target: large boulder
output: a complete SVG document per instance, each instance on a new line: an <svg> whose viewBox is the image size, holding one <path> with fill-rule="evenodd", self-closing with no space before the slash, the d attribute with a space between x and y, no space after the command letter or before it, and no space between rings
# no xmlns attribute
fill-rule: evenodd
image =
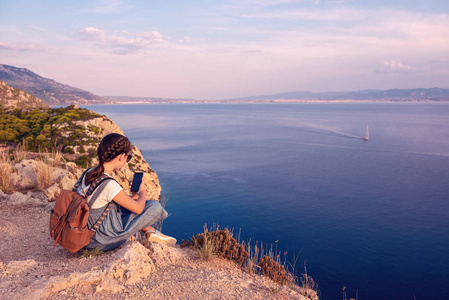
<svg viewBox="0 0 449 300"><path fill-rule="evenodd" d="M38 182L36 171L35 172L38 162L35 160L30 159L26 160L23 160L13 165L13 172L11 176L11 183L13 190L24 192L26 191L31 192L32 196L36 198L42 198L43 194L48 201L54 201L62 189L71 189L79 177L82 173L82 168L78 167L73 163L68 163L64 166L60 167L56 167L50 166L51 170L51 182L49 186L41 191L37 190Z"/></svg>
<svg viewBox="0 0 449 300"><path fill-rule="evenodd" d="M15 205L32 204L36 205L40 205L45 204L45 202L38 198L28 195L23 194L20 192L16 192L10 195L4 194L3 193L0 197L5 200L8 204Z"/></svg>

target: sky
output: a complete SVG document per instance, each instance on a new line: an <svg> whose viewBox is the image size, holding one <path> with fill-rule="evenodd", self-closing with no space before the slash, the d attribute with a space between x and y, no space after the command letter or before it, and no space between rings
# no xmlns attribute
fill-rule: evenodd
<svg viewBox="0 0 449 300"><path fill-rule="evenodd" d="M449 87L449 1L445 0L311 0L210 0L196 1L112 0L42 1L0 0L0 63L28 69L44 77L89 91L100 96L131 96L215 100L298 91L322 92L373 89Z"/></svg>

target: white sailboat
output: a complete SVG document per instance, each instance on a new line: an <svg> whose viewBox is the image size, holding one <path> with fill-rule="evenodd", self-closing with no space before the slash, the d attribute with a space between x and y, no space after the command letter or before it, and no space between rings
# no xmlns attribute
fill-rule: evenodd
<svg viewBox="0 0 449 300"><path fill-rule="evenodd" d="M364 140L368 141L369 139L369 134L368 123L366 129L366 134L367 135L363 136L363 140Z"/></svg>

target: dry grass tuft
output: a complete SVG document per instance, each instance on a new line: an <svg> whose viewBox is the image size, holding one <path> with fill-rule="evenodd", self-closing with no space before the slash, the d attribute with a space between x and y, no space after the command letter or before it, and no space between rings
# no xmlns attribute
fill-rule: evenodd
<svg viewBox="0 0 449 300"><path fill-rule="evenodd" d="M87 258L98 256L104 253L103 251L95 248L95 249L88 250L88 249L83 250L82 255L82 257Z"/></svg>
<svg viewBox="0 0 449 300"><path fill-rule="evenodd" d="M46 163L43 159L37 159L35 160L36 164L32 167L36 175L37 179L37 185L40 190L43 190L49 187L52 183L52 173L51 166Z"/></svg>
<svg viewBox="0 0 449 300"><path fill-rule="evenodd" d="M55 148L54 148L51 153L50 155L52 159L52 166L54 167L58 167L62 165L60 164L65 164L65 160L62 153L59 149Z"/></svg>
<svg viewBox="0 0 449 300"><path fill-rule="evenodd" d="M256 242L253 247L250 241L246 243L242 241L242 244L233 238L232 234L227 228L220 230L217 225L215 229L208 230L205 224L204 232L192 237L188 242L181 241L181 247L191 246L195 248L202 259L208 260L214 256L221 257L232 260L242 266L242 269L250 273L262 274L268 277L274 282L279 284L279 287L272 289L273 293L279 292L281 286L287 284L308 298L313 300L318 299L317 292L317 285L312 278L307 274L307 270L304 265L305 271L299 279L292 274L299 256L294 256L294 260L293 264L289 264L293 269L291 273L285 262L281 263L280 255L277 250L277 242L274 250L272 245L268 249L264 249L263 243ZM283 252L286 258L287 252Z"/></svg>
<svg viewBox="0 0 449 300"><path fill-rule="evenodd" d="M11 175L12 171L12 167L10 159L10 157L5 149L0 149L0 188L3 192L8 193L10 189Z"/></svg>
<svg viewBox="0 0 449 300"><path fill-rule="evenodd" d="M24 140L22 144L17 145L13 152L14 162L16 163L26 159L27 157L27 144L25 140Z"/></svg>
<svg viewBox="0 0 449 300"><path fill-rule="evenodd" d="M214 242L209 236L209 233L207 228L206 227L203 234L201 237L197 236L198 237L193 239L194 243L194 246L200 256L201 259L205 260L209 260L213 258L214 257L218 247L217 246Z"/></svg>
<svg viewBox="0 0 449 300"><path fill-rule="evenodd" d="M252 248L250 241L246 244L246 249L250 254L250 259L247 261L246 266L247 271L251 273L252 272L262 274L268 277L273 281L281 285L284 285L290 282L294 281L293 278L285 264L286 263L281 263L280 255L277 250L277 240L276 243L276 247L274 250L272 244L268 249L264 249L263 243L260 243L260 247L258 241ZM287 252L283 253L286 257Z"/></svg>
<svg viewBox="0 0 449 300"><path fill-rule="evenodd" d="M318 284L314 281L312 277L307 274L306 262L305 264L304 262L304 273L301 275L300 280L301 284L302 292L303 295L310 298L311 299L318 299L317 293L318 289Z"/></svg>
<svg viewBox="0 0 449 300"><path fill-rule="evenodd" d="M41 148L39 147L38 153L41 158L42 162L43 161L47 164L53 167L59 167L62 165L60 164L65 164L65 160L62 153L59 148L55 146L50 153L47 149Z"/></svg>
<svg viewBox="0 0 449 300"><path fill-rule="evenodd" d="M253 248L251 245L251 240L249 240L246 244L243 240L242 244L245 248L249 255L249 258L244 266L244 268L249 274L257 273L260 271L259 260L259 254L264 252L263 251L263 245L261 242L259 248L259 244L256 240L256 243Z"/></svg>

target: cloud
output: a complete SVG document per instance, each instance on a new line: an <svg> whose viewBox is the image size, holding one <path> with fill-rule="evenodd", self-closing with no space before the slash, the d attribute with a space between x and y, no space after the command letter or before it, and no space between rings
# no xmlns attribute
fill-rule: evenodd
<svg viewBox="0 0 449 300"><path fill-rule="evenodd" d="M80 31L81 38L86 41L96 41L98 46L113 48L116 48L115 53L122 54L127 54L150 46L161 45L167 43L163 38L161 33L156 31L147 32L131 33L124 31L119 32L115 34L109 34L104 30L99 29L92 27L86 27Z"/></svg>
<svg viewBox="0 0 449 300"><path fill-rule="evenodd" d="M394 60L390 60L392 61L386 61L382 62L376 70L377 73L405 73L410 72L415 70L417 69L413 67Z"/></svg>
<svg viewBox="0 0 449 300"><path fill-rule="evenodd" d="M19 51L29 51L38 50L36 46L31 44L27 45L20 45L8 43L0 42L0 50Z"/></svg>
<svg viewBox="0 0 449 300"><path fill-rule="evenodd" d="M87 11L92 13L105 14L115 14L123 12L123 10L130 8L132 6L130 6L119 0L95 0L91 7L84 9Z"/></svg>
<svg viewBox="0 0 449 300"><path fill-rule="evenodd" d="M286 4L298 3L307 2L307 0L252 0L248 1L244 1L240 3L251 5L262 6L275 6L279 5Z"/></svg>
<svg viewBox="0 0 449 300"><path fill-rule="evenodd" d="M331 1L331 3L340 4L352 2L355 0L337 0L335 1Z"/></svg>
<svg viewBox="0 0 449 300"><path fill-rule="evenodd" d="M102 41L102 42L106 40L106 35L104 30L97 29L92 27L86 27L80 31L80 34L83 35L84 38L90 40L98 40Z"/></svg>
<svg viewBox="0 0 449 300"><path fill-rule="evenodd" d="M274 6L286 4L296 4L301 3L306 5L310 3L315 4L320 4L322 1L315 0L316 1L306 0L254 0L249 2L255 5L264 6ZM332 1L328 1L328 2L338 4L346 3L354 1L355 0L334 0ZM323 2L327 2L326 1L323 1Z"/></svg>
<svg viewBox="0 0 449 300"><path fill-rule="evenodd" d="M299 9L291 9L287 10L283 9L275 10L255 11L241 14L239 17L251 19L263 19L280 20L284 21L288 20L301 21L341 21L345 22L352 21L361 21L366 17L367 11L362 9L348 8L337 8L322 10L324 9L308 9L303 8ZM315 0L314 4L319 4L319 2Z"/></svg>

